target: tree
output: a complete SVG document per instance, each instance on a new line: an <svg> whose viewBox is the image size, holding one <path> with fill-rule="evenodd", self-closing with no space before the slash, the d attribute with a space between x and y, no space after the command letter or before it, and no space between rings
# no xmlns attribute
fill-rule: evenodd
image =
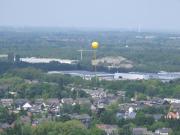
<svg viewBox="0 0 180 135"><path fill-rule="evenodd" d="M2 106L0 106L0 122L2 123L6 123L6 122L10 124L16 119L16 115L14 113L10 114L9 113L8 109Z"/></svg>
<svg viewBox="0 0 180 135"><path fill-rule="evenodd" d="M134 123L138 126L151 125L154 123L154 118L150 116L144 116L146 115L142 112L138 112L134 121Z"/></svg>
<svg viewBox="0 0 180 135"><path fill-rule="evenodd" d="M64 122L63 129L64 132L62 133L65 135L87 135L88 131L84 126L85 125L83 125L78 121L69 121L65 123Z"/></svg>
<svg viewBox="0 0 180 135"><path fill-rule="evenodd" d="M115 124L116 122L116 118L115 114L111 111L105 110L107 111L102 112L100 116L100 119L103 123L108 124Z"/></svg>
<svg viewBox="0 0 180 135"><path fill-rule="evenodd" d="M90 135L105 135L107 133L105 133L101 130L97 128L94 128L90 129Z"/></svg>

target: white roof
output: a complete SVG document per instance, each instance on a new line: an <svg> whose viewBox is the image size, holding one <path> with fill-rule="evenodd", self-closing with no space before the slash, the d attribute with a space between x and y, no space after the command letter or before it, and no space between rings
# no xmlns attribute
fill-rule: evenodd
<svg viewBox="0 0 180 135"><path fill-rule="evenodd" d="M60 63L71 64L77 60L62 59L50 58L41 58L31 57L29 58L20 58L21 61L29 63L49 63L53 61L59 62Z"/></svg>
<svg viewBox="0 0 180 135"><path fill-rule="evenodd" d="M31 108L32 107L29 103L25 103L23 106L23 108Z"/></svg>

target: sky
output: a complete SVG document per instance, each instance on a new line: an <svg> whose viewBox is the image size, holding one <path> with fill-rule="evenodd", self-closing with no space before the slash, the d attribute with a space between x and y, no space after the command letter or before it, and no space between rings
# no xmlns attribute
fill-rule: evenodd
<svg viewBox="0 0 180 135"><path fill-rule="evenodd" d="M180 0L0 0L0 26L18 26L22 27L26 26L55 27L83 28L95 28L130 29L137 29L162 30L169 30L180 31Z"/></svg>

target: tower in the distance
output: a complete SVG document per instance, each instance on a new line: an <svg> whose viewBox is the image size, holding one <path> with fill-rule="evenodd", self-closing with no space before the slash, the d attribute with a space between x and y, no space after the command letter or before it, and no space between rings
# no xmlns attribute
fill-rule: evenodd
<svg viewBox="0 0 180 135"><path fill-rule="evenodd" d="M92 42L91 47L93 50L93 57L92 64L94 67L94 71L96 72L97 61L96 60L96 52L99 47L99 43L97 42Z"/></svg>

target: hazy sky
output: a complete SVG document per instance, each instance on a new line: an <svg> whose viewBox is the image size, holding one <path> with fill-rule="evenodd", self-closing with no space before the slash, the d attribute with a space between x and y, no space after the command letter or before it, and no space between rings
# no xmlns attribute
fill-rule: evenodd
<svg viewBox="0 0 180 135"><path fill-rule="evenodd" d="M139 24L142 29L153 29L176 30L180 30L180 0L0 0L0 25L23 26L47 26L70 27L78 27L101 28L137 28Z"/></svg>

